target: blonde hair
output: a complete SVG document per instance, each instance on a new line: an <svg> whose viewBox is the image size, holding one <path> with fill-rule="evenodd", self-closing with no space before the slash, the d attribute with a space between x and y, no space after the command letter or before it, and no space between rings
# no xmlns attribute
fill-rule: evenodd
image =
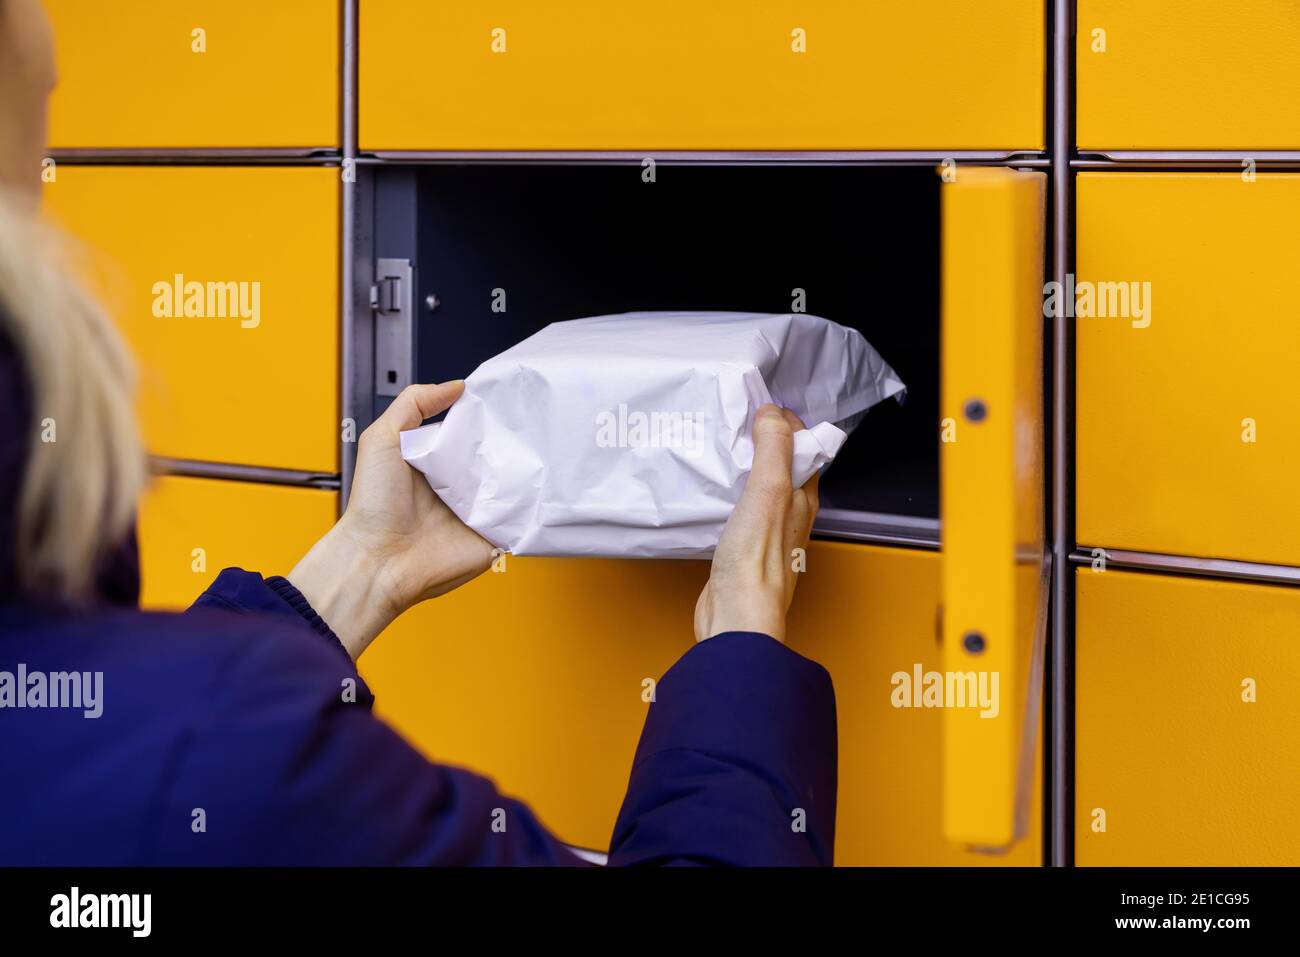
<svg viewBox="0 0 1300 957"><path fill-rule="evenodd" d="M106 551L124 538L133 523L137 498L147 479L147 464L138 438L131 401L134 372L128 351L104 312L70 277L65 267L71 245L56 231L28 217L16 200L0 191L0 333L11 341L30 390L30 441L25 460L13 551L21 591L44 599L75 604L89 600Z"/></svg>

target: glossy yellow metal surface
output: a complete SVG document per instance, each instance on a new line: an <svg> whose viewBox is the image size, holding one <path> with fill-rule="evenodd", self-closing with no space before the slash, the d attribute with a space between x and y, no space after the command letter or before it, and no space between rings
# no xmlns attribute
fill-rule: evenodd
<svg viewBox="0 0 1300 957"><path fill-rule="evenodd" d="M649 5L620 5L592 0L566 0L544 4L521 0L495 0L489 3L426 3L415 0L365 0L360 19L360 135L362 148L378 150L459 149L903 149L1042 148L1044 139L1044 4L1035 0L934 0L926 4L849 0L808 3L668 0Z"/></svg>
<svg viewBox="0 0 1300 957"><path fill-rule="evenodd" d="M944 783L944 828L948 838L962 845L1005 849L1029 829L1034 755L1041 721L1042 635L1045 590L1044 543L1042 364L1042 287L1044 262L1045 176L1002 169L961 169L942 188L942 270L941 502L943 559ZM963 676L948 688L946 675ZM970 698L980 693L978 708Z"/></svg>
<svg viewBox="0 0 1300 957"><path fill-rule="evenodd" d="M1260 174L1250 183L1239 174L1095 173L1077 177L1077 263L1079 284L1108 282L1150 284L1143 295L1147 316L1077 317L1077 538L1083 545L1300 565L1300 512L1295 480L1300 471L1300 390L1296 386L1300 344L1291 304L1300 249L1300 175Z"/></svg>
<svg viewBox="0 0 1300 957"><path fill-rule="evenodd" d="M1300 7L1292 0L1252 0L1248 3L1198 0L1079 0L1077 27L1077 138L1083 149L1215 149L1240 151L1300 148L1300 73L1295 52L1300 48Z"/></svg>
<svg viewBox="0 0 1300 957"><path fill-rule="evenodd" d="M978 801L983 781L972 781L969 793L954 792L944 781L943 745L945 713L933 707L896 707L900 676L943 669L943 654L937 635L942 560L937 553L826 542L810 550L808 571L799 586L791 619L791 647L827 666L835 683L840 741L836 863L843 865L917 866L1039 866L1042 854L1040 764L1030 778L1029 810L1026 835L1005 854L973 853L945 838L943 820L945 792L961 800ZM871 427L869 415L860 436L866 438Z"/></svg>
<svg viewBox="0 0 1300 957"><path fill-rule="evenodd" d="M504 573L489 573L450 595L422 605L399 620L363 657L360 667L378 697L378 711L432 759L469 767L493 778L503 790L527 801L547 824L571 844L606 849L647 709L648 680L658 679L691 646L693 605L709 571L706 562L569 560L510 557ZM1037 832L1006 858L964 853L942 839L939 810L940 715L934 709L893 707L891 676L920 664L933 669L939 655L934 634L939 562L935 554L837 543L815 543L791 613L791 646L829 668L837 689L840 747L837 863L1038 864Z"/></svg>
<svg viewBox="0 0 1300 957"><path fill-rule="evenodd" d="M286 575L317 539L333 525L337 509L337 493L322 490L186 477L167 476L158 478L143 497L137 523L142 579L141 607L152 609L187 608L224 567L237 566L266 575Z"/></svg>
<svg viewBox="0 0 1300 957"><path fill-rule="evenodd" d="M576 560L506 557L503 572L489 572L455 592L412 609L381 635L361 659L361 671L377 696L377 711L434 761L465 766L494 779L503 792L524 799L566 841L589 848L606 849L631 769L631 762L646 712L647 680L657 680L692 644L693 604L709 573L707 562Z"/></svg>
<svg viewBox="0 0 1300 957"><path fill-rule="evenodd" d="M280 167L96 167L64 165L44 191L51 215L90 248L84 267L90 283L119 324L137 357L142 429L150 452L169 457L331 472L338 468L339 184L336 170Z"/></svg>
<svg viewBox="0 0 1300 957"><path fill-rule="evenodd" d="M1278 586L1210 581L1083 568L1077 571L1075 848L1079 865L1198 866L1291 865L1300 855L1300 778L1300 696L1300 590Z"/></svg>
<svg viewBox="0 0 1300 957"><path fill-rule="evenodd" d="M54 26L60 83L51 104L50 141L55 148L327 147L339 144L340 17L338 0L121 0L104 6L79 0L44 0Z"/></svg>

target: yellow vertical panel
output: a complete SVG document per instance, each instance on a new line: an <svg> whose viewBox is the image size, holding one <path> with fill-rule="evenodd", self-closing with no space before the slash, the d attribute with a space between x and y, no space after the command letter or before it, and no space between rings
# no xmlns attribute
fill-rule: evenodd
<svg viewBox="0 0 1300 957"><path fill-rule="evenodd" d="M940 598L941 558L936 553L825 542L810 549L808 569L799 586L791 619L791 647L827 666L835 683L840 740L836 862L846 866L1038 866L1041 862L1041 774L1036 763L1032 777L1027 834L1006 853L973 853L947 840L943 827L943 743L945 714L938 708L895 706L896 674L937 671L943 667L936 620Z"/></svg>
<svg viewBox="0 0 1300 957"><path fill-rule="evenodd" d="M44 0L55 30L59 85L51 104L50 143L61 148L329 147L339 144L340 11L338 0L123 0L103 5L80 0Z"/></svg>
<svg viewBox="0 0 1300 957"><path fill-rule="evenodd" d="M236 566L268 576L286 575L311 546L334 524L338 494L321 490L186 477L159 477L142 499L138 527L142 582L141 606L150 609L187 608L224 567Z"/></svg>
<svg viewBox="0 0 1300 957"><path fill-rule="evenodd" d="M1077 571L1075 844L1080 865L1189 866L1295 865L1300 859L1300 735L1300 589L1083 569ZM1253 682L1254 702L1244 700L1249 682Z"/></svg>
<svg viewBox="0 0 1300 957"><path fill-rule="evenodd" d="M943 527L944 673L975 679L991 697L997 680L996 707L947 707L944 712L944 826L949 838L964 845L1002 849L1024 835L1029 828L1034 754L1040 720L1045 583L1044 548L1042 380L1042 283L1044 264L1045 176L999 169L961 169L942 192L942 415L952 423L941 447L941 511ZM968 687L954 683L948 694Z"/></svg>
<svg viewBox="0 0 1300 957"><path fill-rule="evenodd" d="M936 0L925 4L831 0L822 3L669 0L647 5L578 0L539 4L525 0L494 0L484 3L417 3L410 0L366 0L360 20L360 138L365 149L661 149L1042 148L1044 133L1044 4L1035 0Z"/></svg>
<svg viewBox="0 0 1300 957"><path fill-rule="evenodd" d="M1241 151L1300 148L1300 74L1295 53L1300 47L1300 7L1292 0L1252 0L1248 3L1228 3L1216 0L1079 0L1077 30L1077 136L1081 149L1233 149Z"/></svg>
<svg viewBox="0 0 1300 957"><path fill-rule="evenodd" d="M606 848L625 789L646 710L642 681L659 677L692 646L692 613L709 568L706 562L564 560L511 557L504 574L489 573L450 595L424 604L400 619L362 658L362 670L377 695L379 712L433 759L466 766L493 777L507 793L522 797L566 840L585 847ZM837 862L843 864L1038 863L1037 835L1005 858L963 853L942 840L939 817L939 715L934 710L893 708L891 676L918 663L932 669L938 654L934 634L939 562L934 554L833 543L814 543L790 620L791 647L828 667L837 689L840 747Z"/></svg>
<svg viewBox="0 0 1300 957"><path fill-rule="evenodd" d="M130 343L139 365L140 417L148 450L160 456L306 470L335 471L338 465L339 188L337 171L311 168L167 167L62 167L44 192L52 216L90 248L85 265L92 284ZM163 287L176 287L176 277L204 285L201 312L221 312L218 299L208 306L207 283L236 283L248 310L225 309L226 317L184 315L188 292L166 313Z"/></svg>
<svg viewBox="0 0 1300 957"><path fill-rule="evenodd" d="M1084 545L1300 565L1300 509L1295 492L1295 476L1300 473L1300 391L1296 387L1300 342L1291 303L1300 248L1300 177L1273 173L1246 183L1239 174L1094 173L1078 176L1077 263L1079 284L1148 284L1146 316L1116 315L1107 295L1109 317L1077 317L1077 537Z"/></svg>

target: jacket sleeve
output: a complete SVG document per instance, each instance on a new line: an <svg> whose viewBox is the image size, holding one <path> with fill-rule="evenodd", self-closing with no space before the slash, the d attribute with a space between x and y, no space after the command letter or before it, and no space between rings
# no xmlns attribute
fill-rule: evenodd
<svg viewBox="0 0 1300 957"><path fill-rule="evenodd" d="M350 659L348 652L332 629L312 608L303 595L285 578L278 576L264 579L259 573L231 567L222 570L214 581L191 605L191 609L221 609L240 613L266 616L280 621L306 625L333 647Z"/></svg>
<svg viewBox="0 0 1300 957"><path fill-rule="evenodd" d="M583 865L523 804L501 794L489 780L464 770L430 763L370 711L373 698L348 657L325 646L300 627L287 628L272 618L251 618L245 623L202 607L188 612L196 629L227 628L226 655L209 680L210 692L194 703L187 729L161 789L151 864L231 865Z"/></svg>
<svg viewBox="0 0 1300 957"><path fill-rule="evenodd" d="M241 650L225 679L215 683L212 706L195 727L166 800L175 816L202 808L215 833L234 827L243 838L203 840L207 832L167 830L177 841L159 847L162 862L230 864L460 864L579 865L585 863L546 830L526 805L500 794L489 780L467 771L429 762L372 713L374 699L339 639L290 582L228 567L185 613L208 620L214 610L251 616L238 630ZM302 625L325 640L313 642Z"/></svg>
<svg viewBox="0 0 1300 957"><path fill-rule="evenodd" d="M828 672L764 634L729 631L697 644L659 681L635 757L628 789L612 838L609 864L830 865L833 857L837 777L837 738L834 693Z"/></svg>

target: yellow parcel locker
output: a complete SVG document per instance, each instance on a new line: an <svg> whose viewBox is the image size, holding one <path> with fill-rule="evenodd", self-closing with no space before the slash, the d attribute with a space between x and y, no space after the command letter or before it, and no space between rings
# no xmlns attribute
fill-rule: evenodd
<svg viewBox="0 0 1300 957"><path fill-rule="evenodd" d="M1080 312L1085 291L1093 298L1092 314L1077 317L1077 537L1083 545L1269 563L1300 564L1300 513L1294 478L1300 471L1300 391L1296 387L1300 342L1293 307L1295 266L1300 260L1300 176L1260 173L1252 182L1235 173L1080 173L1077 186L1077 253Z"/></svg>
<svg viewBox="0 0 1300 957"><path fill-rule="evenodd" d="M334 524L337 508L337 493L314 489L166 475L157 479L142 499L138 529L142 582L141 606L152 609L187 608L223 568L235 566L267 576L286 575L311 546Z"/></svg>
<svg viewBox="0 0 1300 957"><path fill-rule="evenodd" d="M336 170L280 167L90 167L62 165L44 193L49 211L94 252L87 267L94 287L125 334L137 358L142 429L150 452L166 457L326 472L338 469L339 188Z"/></svg>
<svg viewBox="0 0 1300 957"><path fill-rule="evenodd" d="M1300 148L1300 77L1296 52L1300 47L1300 6L1292 0L1252 0L1248 3L1198 0L1079 0L1077 28L1077 140L1083 150L1252 150Z"/></svg>
<svg viewBox="0 0 1300 957"><path fill-rule="evenodd" d="M647 6L576 0L539 4L525 0L495 0L489 3L424 3L413 0L366 0L360 18L360 143L367 150L523 150L1041 149L1044 141L1045 5L1037 0L935 0L926 4L843 0L822 3L667 0Z"/></svg>
<svg viewBox="0 0 1300 957"><path fill-rule="evenodd" d="M624 794L648 703L648 680L657 679L692 646L693 605L708 575L708 562L508 558L505 573L488 573L464 588L412 610L375 643L362 659L362 670L377 696L379 712L434 760L463 765L493 778L505 792L524 799L563 839L580 846L605 850ZM836 860L841 864L1039 864L1039 828L1006 857L966 853L944 840L941 818L941 714L934 709L893 706L893 674L940 668L935 632L940 563L935 553L838 543L813 543L790 621L790 646L827 667L836 685L839 721L839 783Z"/></svg>
<svg viewBox="0 0 1300 957"><path fill-rule="evenodd" d="M82 0L45 0L55 31L59 84L51 104L50 141L55 148L294 148L335 147L339 144L340 17L338 0L125 0L102 6Z"/></svg>
<svg viewBox="0 0 1300 957"><path fill-rule="evenodd" d="M1003 852L1039 827L1032 805L1039 787L1036 755L1039 747L1049 565L1045 545L1041 295L1044 257L1046 180L1043 173L964 168L942 186L941 477L944 716L943 744L944 832L950 840L969 847Z"/></svg>
<svg viewBox="0 0 1300 957"><path fill-rule="evenodd" d="M1075 856L1080 865L1231 866L1293 864L1300 854L1300 777L1300 739L1295 732L1300 723L1300 591L1295 588L1085 569L1077 571Z"/></svg>

